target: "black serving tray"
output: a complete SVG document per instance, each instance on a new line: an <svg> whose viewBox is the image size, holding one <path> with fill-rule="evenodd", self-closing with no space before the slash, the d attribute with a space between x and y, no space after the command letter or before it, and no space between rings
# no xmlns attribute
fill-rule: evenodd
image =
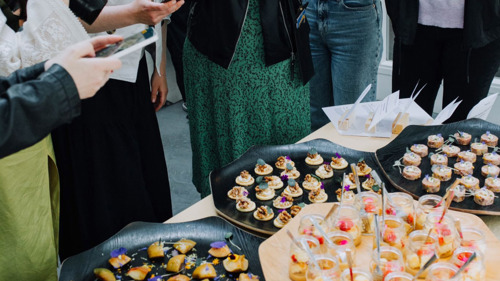
<svg viewBox="0 0 500 281"><path fill-rule="evenodd" d="M197 242L195 248L198 257L207 257L211 242L225 241L225 235L230 231L233 235L232 241L242 249L240 250L228 243L232 251L237 254L244 254L249 261L249 267L248 271L264 280L257 249L264 240L232 225L223 219L216 217L210 217L188 222L167 224L139 222L131 223L106 241L96 247L67 259L63 261L59 281L92 281L96 280L93 273L94 268L104 267L113 271L108 262L110 252L121 247L127 248L127 255L134 258L130 266L140 266L148 260L146 248L151 244L161 238L162 241L173 242L186 238ZM218 274L224 274L228 277L220 280L236 280L237 274L232 279L230 274L225 273L221 258L219 265L214 266ZM157 275L165 274L165 269L155 266L146 278L150 277L153 272ZM130 267L128 263L120 276L125 280L133 280L124 274ZM168 258L155 260L155 265L167 264ZM195 267L187 271L192 274Z"/></svg>
<svg viewBox="0 0 500 281"><path fill-rule="evenodd" d="M428 194L423 188L420 180L411 181L404 178L400 173L398 168L393 166L395 162L403 156L407 148L409 149L413 144L427 144L427 136L440 133L446 141L448 136L455 133L459 130L468 133L472 135L472 143L476 138L479 140L482 134L488 131L500 137L500 126L485 121L480 119L471 119L462 121L448 124L433 126L422 126L412 125L405 128L394 140L384 147L376 151L376 158L385 175L394 187L411 195L417 199L423 195ZM451 207L452 209L469 213L489 215L500 215L500 201L497 197L491 206L482 206L475 203L472 197L466 197L466 199L460 203L452 202ZM484 164L481 156L477 156L477 160L473 167L475 167L473 176L480 180L480 186L484 186L484 182L485 178L481 175L481 168ZM422 171L422 178L427 174L432 175L429 156L422 158L422 163L419 167ZM446 182L441 182L441 189L438 195L443 196L447 187L451 185L458 176L454 174L451 180ZM449 158L449 162L448 166L453 167L457 158ZM458 145L455 141L454 145L458 146L462 150L469 150L471 146L464 146ZM429 153L436 151L429 147ZM489 148L490 153L493 148Z"/></svg>
<svg viewBox="0 0 500 281"><path fill-rule="evenodd" d="M213 171L210 175L210 183L214 202L217 213L231 222L235 224L265 235L272 235L280 229L273 225L273 221L278 214L278 209L274 208L272 204L273 200L261 201L255 197L255 184L246 188L249 192L248 197L255 202L257 206L266 205L272 208L275 214L274 219L266 222L256 220L253 216L253 212L244 213L236 210L236 201L231 199L227 196L227 192L236 185L235 180L242 170L247 170L256 180L257 176L254 171L257 159L261 158L268 164L273 166L274 170L272 174L279 176L282 170L275 168L275 162L279 156L288 156L294 161L297 168L301 174L297 181L301 187L305 175L309 173L313 174L319 166L311 166L306 164L305 161L309 148L314 147L326 162L330 162L335 153L338 153L350 163L357 163L359 159L363 158L372 169L376 170L383 180L384 180L380 169L377 164L374 153L359 151L347 148L323 139L316 139L307 142L287 145L265 146L256 146L252 147L239 158L222 168ZM341 179L344 172L347 173L351 172L351 167L341 170L334 170L334 177L332 178L323 180L326 192L328 195L328 202L336 202L337 200L335 192L340 186ZM308 198L308 191L304 189L304 194L300 197L295 198L294 205L302 202L306 204L311 204ZM275 197L279 196L287 185L284 181L284 187L277 190Z"/></svg>

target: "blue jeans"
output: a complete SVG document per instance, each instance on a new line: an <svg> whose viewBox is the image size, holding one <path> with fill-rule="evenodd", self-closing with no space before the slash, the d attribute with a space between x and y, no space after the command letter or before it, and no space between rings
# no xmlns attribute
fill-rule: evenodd
<svg viewBox="0 0 500 281"><path fill-rule="evenodd" d="M363 101L373 101L376 97L376 86L378 66L381 60L382 48L382 36L381 32L382 12L380 0L310 0L306 12L306 16L310 26L310 44L315 74L309 83L310 87L311 121L313 132L330 121L323 112L322 107L354 103L366 86L371 83L372 87L370 92Z"/></svg>

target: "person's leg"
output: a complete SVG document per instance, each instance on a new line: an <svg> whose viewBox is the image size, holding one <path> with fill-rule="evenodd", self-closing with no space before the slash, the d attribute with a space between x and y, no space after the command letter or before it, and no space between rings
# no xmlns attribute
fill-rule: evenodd
<svg viewBox="0 0 500 281"><path fill-rule="evenodd" d="M309 82L310 88L310 95L311 129L313 132L329 122L329 120L321 108L324 107L333 105L331 76L330 53L323 39L323 33L325 22L324 14L327 8L323 0L314 0L309 2L306 12L306 16L310 26L310 43L311 53L313 61L315 74Z"/></svg>
<svg viewBox="0 0 500 281"><path fill-rule="evenodd" d="M466 119L469 112L479 101L487 96L493 79L500 66L500 39L497 40L483 47L475 49L465 50L461 47L462 39L460 35L454 35L447 43L443 58L444 72L444 86L443 107L458 97L462 102L447 123L454 122Z"/></svg>
<svg viewBox="0 0 500 281"><path fill-rule="evenodd" d="M349 104L354 103L366 87L372 83L372 87L369 93L364 99L364 101L375 101L377 84L376 86L378 66L381 58L382 44L380 25L382 19L380 2L376 0L342 0L338 1L328 1L329 6L327 39L328 47L332 54L332 76L334 100L335 105Z"/></svg>

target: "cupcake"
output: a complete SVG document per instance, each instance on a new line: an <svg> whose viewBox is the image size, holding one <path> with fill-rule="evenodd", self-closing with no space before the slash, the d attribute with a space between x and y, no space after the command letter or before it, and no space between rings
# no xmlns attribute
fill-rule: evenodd
<svg viewBox="0 0 500 281"><path fill-rule="evenodd" d="M486 206L490 205L494 203L495 196L493 192L492 191L485 188L481 188L474 193L474 201L478 204L482 206Z"/></svg>
<svg viewBox="0 0 500 281"><path fill-rule="evenodd" d="M332 167L328 163L324 163L326 164L321 165L315 172L316 175L322 179L330 178L334 175Z"/></svg>
<svg viewBox="0 0 500 281"><path fill-rule="evenodd" d="M325 192L324 188L320 187L310 191L308 196L309 200L313 203L322 203L327 201L328 197L328 196Z"/></svg>
<svg viewBox="0 0 500 281"><path fill-rule="evenodd" d="M280 178L280 177L272 175L273 176L265 176L264 179L268 184L269 187L276 190L282 188L283 186L283 182Z"/></svg>
<svg viewBox="0 0 500 281"><path fill-rule="evenodd" d="M430 135L428 138L428 144L427 142L428 147L433 148L439 148L443 145L444 141L444 139L441 134L436 134L438 135Z"/></svg>
<svg viewBox="0 0 500 281"><path fill-rule="evenodd" d="M411 151L417 154L421 157L426 157L428 154L428 147L426 145L422 144L415 144L410 147L410 149Z"/></svg>
<svg viewBox="0 0 500 281"><path fill-rule="evenodd" d="M487 131L486 133L481 136L481 142L485 143L488 146L493 147L497 146L498 142L498 137L495 135L490 133L490 131Z"/></svg>
<svg viewBox="0 0 500 281"><path fill-rule="evenodd" d="M275 194L275 190L269 187L267 183L267 182L258 179L258 184L255 188L256 196L257 199L265 201L266 200L270 200L274 198Z"/></svg>
<svg viewBox="0 0 500 281"><path fill-rule="evenodd" d="M421 157L417 154L413 152L408 152L404 154L403 159L403 164L406 166L419 166L421 163Z"/></svg>
<svg viewBox="0 0 500 281"><path fill-rule="evenodd" d="M280 213L279 214L273 222L274 226L278 228L281 228L287 224L292 218L292 216L286 211L284 211Z"/></svg>
<svg viewBox="0 0 500 281"><path fill-rule="evenodd" d="M254 178L250 175L248 171L245 170L240 173L240 174L236 179L236 183L241 186L249 186L253 184L254 184Z"/></svg>
<svg viewBox="0 0 500 281"><path fill-rule="evenodd" d="M280 174L281 176L288 175L286 176L290 179L296 179L300 177L300 172L293 166L289 163L287 163L286 166L285 170Z"/></svg>
<svg viewBox="0 0 500 281"><path fill-rule="evenodd" d="M430 158L431 167L433 165L443 165L447 166L448 164L448 157L445 155L437 153L438 154L433 154Z"/></svg>
<svg viewBox="0 0 500 281"><path fill-rule="evenodd" d="M460 148L456 146L452 145L444 145L442 148L443 154L444 152L447 156L448 157L454 157L458 156L459 151L460 153Z"/></svg>
<svg viewBox="0 0 500 281"><path fill-rule="evenodd" d="M364 176L372 172L372 168L369 167L364 160L360 160L357 164L357 172L358 176Z"/></svg>
<svg viewBox="0 0 500 281"><path fill-rule="evenodd" d="M421 171L418 167L414 166L405 166L402 173L403 177L409 180L415 180L420 178L421 176Z"/></svg>
<svg viewBox="0 0 500 281"><path fill-rule="evenodd" d="M467 189L479 189L479 180L471 175L466 175L468 176L463 176L460 180L461 185L462 185Z"/></svg>
<svg viewBox="0 0 500 281"><path fill-rule="evenodd" d="M246 189L246 188L239 186L235 186L230 190L229 190L227 194L229 198L233 199L234 200L240 199L240 198L248 196L249 193L248 192Z"/></svg>
<svg viewBox="0 0 500 281"><path fill-rule="evenodd" d="M441 181L447 181L451 179L452 175L452 170L450 167L442 165L433 165L431 169L433 173L432 176L440 180Z"/></svg>
<svg viewBox="0 0 500 281"><path fill-rule="evenodd" d="M263 159L258 159L254 170L256 174L262 176L271 174L273 171L273 167L266 163L265 162Z"/></svg>
<svg viewBox="0 0 500 281"><path fill-rule="evenodd" d="M471 152L475 154L480 156L488 152L488 146L484 143L480 142L476 142L471 144Z"/></svg>
<svg viewBox="0 0 500 281"><path fill-rule="evenodd" d="M282 192L281 196L276 197L273 202L273 206L278 209L285 209L290 208L293 204L293 197L290 196L283 193Z"/></svg>
<svg viewBox="0 0 500 281"><path fill-rule="evenodd" d="M490 164L486 165L484 165L481 169L481 174L485 177L497 177L500 173L500 168L497 166Z"/></svg>
<svg viewBox="0 0 500 281"><path fill-rule="evenodd" d="M304 179L303 183L302 184L303 188L307 190L312 190L317 188L321 186L321 183L320 178L319 178L316 176L311 174L307 174Z"/></svg>
<svg viewBox="0 0 500 281"><path fill-rule="evenodd" d="M462 151L458 153L458 159L457 157L458 162L460 160L467 161L473 163L477 162L476 161L476 154L470 151Z"/></svg>
<svg viewBox="0 0 500 281"><path fill-rule="evenodd" d="M243 197L237 200L236 209L241 212L250 212L254 210L256 208L256 204L250 199L246 197Z"/></svg>
<svg viewBox="0 0 500 281"><path fill-rule="evenodd" d="M463 145L469 145L471 141L472 137L470 134L464 132L458 131L458 132L454 134L454 138L455 138L458 144Z"/></svg>
<svg viewBox="0 0 500 281"><path fill-rule="evenodd" d="M440 191L440 180L431 176L427 175L426 175L424 179L422 181L423 188L429 193L436 193Z"/></svg>
<svg viewBox="0 0 500 281"><path fill-rule="evenodd" d="M454 196L452 200L457 203L462 202L465 198L466 189L465 188L463 185L457 185L454 189Z"/></svg>
<svg viewBox="0 0 500 281"><path fill-rule="evenodd" d="M285 170L284 169L286 168L286 164L292 164L290 165L295 166L295 163L291 160L289 156L280 156L279 158L278 156L277 163L276 161L275 166L279 169Z"/></svg>
<svg viewBox="0 0 500 281"><path fill-rule="evenodd" d="M500 192L500 179L496 177L487 177L485 181L485 187L493 192Z"/></svg>
<svg viewBox="0 0 500 281"><path fill-rule="evenodd" d="M290 196L295 197L299 197L303 194L303 190L302 189L296 181L292 179L291 179L289 180L288 181L288 186L284 189L283 193Z"/></svg>
<svg viewBox="0 0 500 281"><path fill-rule="evenodd" d="M473 174L474 168L473 164L471 162L460 160L460 162L456 162L454 165L455 173L456 174L463 176L469 175Z"/></svg>
<svg viewBox="0 0 500 281"><path fill-rule="evenodd" d="M483 154L483 163L485 164L500 165L500 155L494 151L490 153L487 153Z"/></svg>
<svg viewBox="0 0 500 281"><path fill-rule="evenodd" d="M274 216L274 212L273 211L270 207L266 206L261 206L255 210L253 214L254 218L260 221L267 221L271 220Z"/></svg>
<svg viewBox="0 0 500 281"><path fill-rule="evenodd" d="M321 155L319 154L315 148L310 148L307 154L307 156L305 160L306 164L311 165L318 165L322 164L324 160L323 159Z"/></svg>
<svg viewBox="0 0 500 281"><path fill-rule="evenodd" d="M332 160L330 164L333 169L340 170L347 168L348 164L348 163L345 159L340 156L337 152L335 157L332 157Z"/></svg>

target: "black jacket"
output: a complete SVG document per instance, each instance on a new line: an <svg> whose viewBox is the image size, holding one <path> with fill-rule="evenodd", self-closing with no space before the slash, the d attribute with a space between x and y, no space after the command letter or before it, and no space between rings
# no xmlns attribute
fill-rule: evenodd
<svg viewBox="0 0 500 281"><path fill-rule="evenodd" d="M464 29L464 38L463 44L465 49L482 47L495 40L500 38L500 0L465 0ZM407 45L411 45L414 40L418 22L419 0L385 0L388 14L391 19L394 31L396 36L401 43Z"/></svg>
<svg viewBox="0 0 500 281"><path fill-rule="evenodd" d="M0 77L0 158L4 157L36 143L45 137L54 129L60 125L68 122L80 114L80 100L77 89L69 73L59 65L55 64L45 71L43 62L36 65L16 71L8 77Z"/></svg>
<svg viewBox="0 0 500 281"><path fill-rule="evenodd" d="M232 60L243 26L250 0L198 0L193 2L190 13L188 31L188 38L195 48L215 63L227 69ZM309 46L309 27L307 21L303 22L298 30L296 27L295 22L300 6L301 0L260 0L260 15L264 40L265 62L267 66L292 58L291 66L293 71L295 64L299 65L304 85L312 76L314 71Z"/></svg>

